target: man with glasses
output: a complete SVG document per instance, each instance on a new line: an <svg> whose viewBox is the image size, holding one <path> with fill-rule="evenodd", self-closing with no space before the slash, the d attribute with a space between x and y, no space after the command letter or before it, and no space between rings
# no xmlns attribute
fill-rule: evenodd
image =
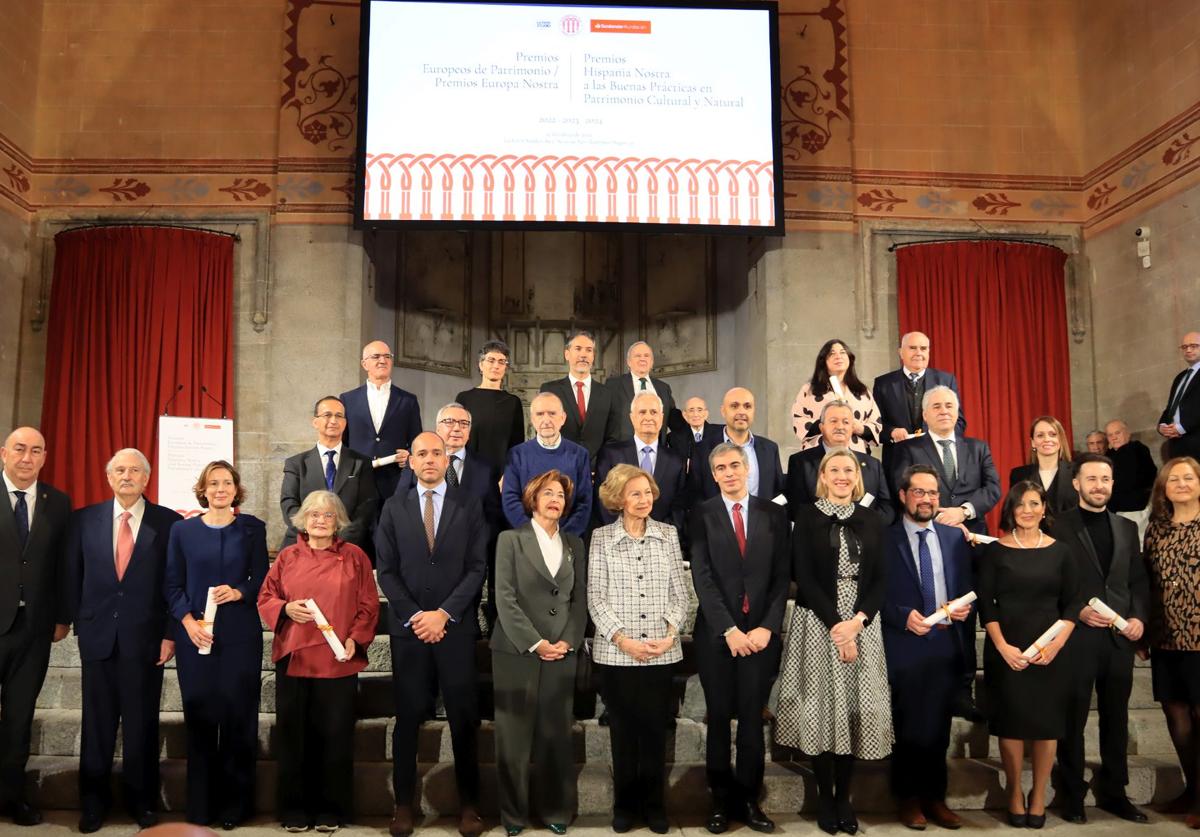
<svg viewBox="0 0 1200 837"><path fill-rule="evenodd" d="M348 420L343 402L335 396L326 396L315 404L312 424L318 436L316 445L285 460L280 504L284 520L289 524L280 549L293 544L297 538L297 531L291 520L307 496L314 491L325 490L334 492L342 500L351 523L338 532L338 537L359 547L371 557L374 551L372 535L378 511L378 499L374 472L369 459L346 446L343 439Z"/></svg>
<svg viewBox="0 0 1200 837"><path fill-rule="evenodd" d="M1159 419L1158 432L1164 437L1163 456L1164 462L1172 458L1183 456L1200 457L1200 383L1195 380L1200 377L1200 331L1184 334L1180 347L1184 362L1189 365L1175 377L1172 383L1166 408Z"/></svg>
<svg viewBox="0 0 1200 837"><path fill-rule="evenodd" d="M406 465L410 443L422 430L419 404L415 396L391 383L394 357L384 341L374 341L363 347L361 365L367 374L367 383L340 395L348 421L342 439L350 448L368 458L375 469L375 482L381 502L392 496L399 481L401 469Z"/></svg>

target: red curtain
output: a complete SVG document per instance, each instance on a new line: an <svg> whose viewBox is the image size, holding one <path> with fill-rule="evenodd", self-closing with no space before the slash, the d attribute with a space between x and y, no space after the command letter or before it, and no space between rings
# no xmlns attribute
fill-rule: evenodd
<svg viewBox="0 0 1200 837"><path fill-rule="evenodd" d="M115 450L132 446L144 452L154 467L157 459L157 420L169 400L171 415L214 417L233 415L232 293L233 239L229 236L188 229L131 226L76 229L56 235L55 269L50 304L45 385L41 427L49 447L44 479L69 493L77 507L112 497L103 468ZM148 495L153 499L155 482L152 478Z"/></svg>
<svg viewBox="0 0 1200 837"><path fill-rule="evenodd" d="M1071 446L1071 394L1064 277L1065 252L1049 246L993 241L911 245L897 249L899 322L900 332L921 331L931 340L931 365L957 375L969 435L989 442L1003 491L1007 492L1009 470L1027 461L1030 422L1040 414L1056 416L1068 431L1062 444ZM988 517L990 531L997 531L1000 505Z"/></svg>

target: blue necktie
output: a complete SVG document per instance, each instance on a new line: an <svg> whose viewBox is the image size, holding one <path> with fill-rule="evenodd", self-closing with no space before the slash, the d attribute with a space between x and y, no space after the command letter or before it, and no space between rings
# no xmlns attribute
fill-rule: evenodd
<svg viewBox="0 0 1200 837"><path fill-rule="evenodd" d="M325 471L325 479L328 490L332 491L333 489L336 473L336 467L334 461L335 451L330 450L324 453L328 460Z"/></svg>
<svg viewBox="0 0 1200 837"><path fill-rule="evenodd" d="M922 597L922 615L930 615L936 611L937 607L931 551L928 544L927 537L932 531L928 529L922 529L917 532L919 541L918 546L918 557L920 581L920 586Z"/></svg>
<svg viewBox="0 0 1200 837"><path fill-rule="evenodd" d="M17 499L14 508L14 513L17 532L23 549L27 543L29 535L29 523L28 506L26 500L26 491L17 490L13 492Z"/></svg>
<svg viewBox="0 0 1200 837"><path fill-rule="evenodd" d="M642 456L640 462L641 469L652 475L653 473L653 468L651 462L651 457L652 449L649 445L642 448Z"/></svg>

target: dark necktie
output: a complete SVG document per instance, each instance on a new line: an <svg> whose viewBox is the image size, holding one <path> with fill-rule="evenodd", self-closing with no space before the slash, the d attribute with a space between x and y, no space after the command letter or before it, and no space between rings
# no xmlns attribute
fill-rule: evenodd
<svg viewBox="0 0 1200 837"><path fill-rule="evenodd" d="M327 459L327 464L325 470L325 481L328 490L332 491L333 489L336 473L336 467L334 461L335 451L330 450L325 452Z"/></svg>
<svg viewBox="0 0 1200 837"><path fill-rule="evenodd" d="M1168 417L1174 422L1174 417L1179 408L1182 399L1192 380L1195 375L1195 369L1189 369L1175 393L1167 412Z"/></svg>
<svg viewBox="0 0 1200 837"><path fill-rule="evenodd" d="M640 381L640 390L644 392L647 390L647 379L643 377L639 379Z"/></svg>
<svg viewBox="0 0 1200 837"><path fill-rule="evenodd" d="M586 421L586 406L584 392L584 386L583 382L575 382L576 392L576 402L581 424Z"/></svg>
<svg viewBox="0 0 1200 837"><path fill-rule="evenodd" d="M734 526L735 536L741 557L745 559L746 545L747 541L744 522L741 510L743 506L739 503L734 503L732 507L732 513ZM743 596L742 609L742 613L749 613L749 603L748 596L745 592Z"/></svg>
<svg viewBox="0 0 1200 837"><path fill-rule="evenodd" d="M920 587L922 598L922 615L927 616L935 612L937 607L931 552L926 537L931 533L931 529L922 529L917 531L918 539L918 557L920 581Z"/></svg>
<svg viewBox="0 0 1200 837"><path fill-rule="evenodd" d="M909 429L914 430L921 426L922 417L921 404L921 379L919 373L910 373L908 384L908 391L907 395L909 416Z"/></svg>
<svg viewBox="0 0 1200 837"><path fill-rule="evenodd" d="M425 493L424 520L424 524L427 541L430 552L433 552L435 540L435 512L433 500L434 492L428 489Z"/></svg>
<svg viewBox="0 0 1200 837"><path fill-rule="evenodd" d="M956 481L956 467L952 448L954 444L954 440L939 440L938 444L942 449L941 455L944 473L949 487L952 491Z"/></svg>
<svg viewBox="0 0 1200 837"><path fill-rule="evenodd" d="M446 474L446 481L449 487L456 488L459 486L459 477L456 468L456 464L458 460L458 454L450 455L449 463Z"/></svg>
<svg viewBox="0 0 1200 837"><path fill-rule="evenodd" d="M19 539L23 549L27 543L29 535L29 517L25 491L17 490L12 493L16 496L16 503L14 507L14 513L16 526Z"/></svg>

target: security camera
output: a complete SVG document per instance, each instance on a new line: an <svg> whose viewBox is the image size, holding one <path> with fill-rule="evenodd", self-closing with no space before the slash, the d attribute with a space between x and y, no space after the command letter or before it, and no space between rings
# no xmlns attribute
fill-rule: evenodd
<svg viewBox="0 0 1200 837"><path fill-rule="evenodd" d="M1136 238L1142 239L1150 237L1151 229L1149 226L1137 227L1134 232Z"/></svg>

